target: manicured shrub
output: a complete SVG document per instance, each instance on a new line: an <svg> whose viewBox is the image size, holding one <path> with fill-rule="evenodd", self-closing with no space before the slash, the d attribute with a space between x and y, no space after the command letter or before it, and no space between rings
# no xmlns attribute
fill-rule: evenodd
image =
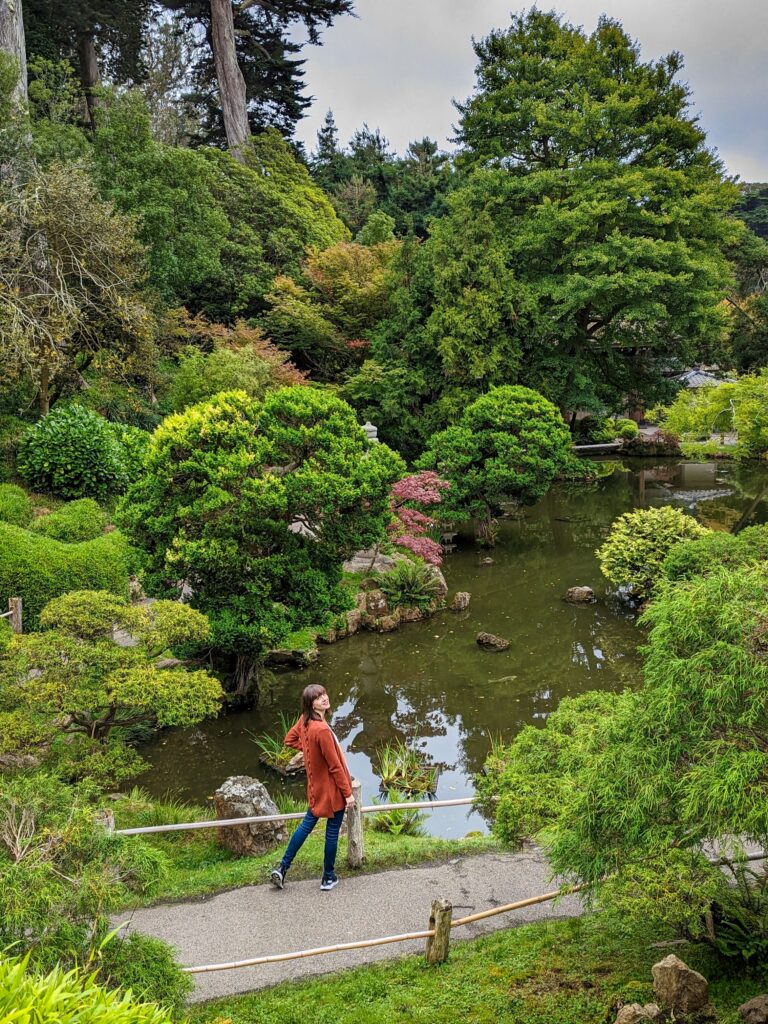
<svg viewBox="0 0 768 1024"><path fill-rule="evenodd" d="M675 545L664 560L663 569L665 576L672 581L692 579L698 576L707 575L722 566L734 568L768 561L768 526L752 526L735 535L717 530L689 543Z"/></svg>
<svg viewBox="0 0 768 1024"><path fill-rule="evenodd" d="M639 427L635 421L627 418L621 418L615 422L614 432L615 436L623 440L632 440L639 435Z"/></svg>
<svg viewBox="0 0 768 1024"><path fill-rule="evenodd" d="M0 484L0 521L25 528L31 521L33 515L31 503L27 494L21 487L11 484Z"/></svg>
<svg viewBox="0 0 768 1024"><path fill-rule="evenodd" d="M128 992L109 991L100 984L96 974L84 975L76 969L65 973L59 966L46 975L36 973L30 967L27 958L15 957L0 960L0 1019L47 1023L55 1021L59 1024L91 1024L97 1020L102 1024L170 1024L173 1019L170 1011L148 1003L140 1003Z"/></svg>
<svg viewBox="0 0 768 1024"><path fill-rule="evenodd" d="M76 405L56 408L31 428L21 441L18 457L18 470L24 480L37 489L68 498L90 497L104 499L123 492L130 480L125 450L109 423L96 413Z"/></svg>
<svg viewBox="0 0 768 1024"><path fill-rule="evenodd" d="M25 630L37 628L40 611L52 599L73 590L83 589L106 590L119 595L127 595L129 570L134 556L125 538L117 531L80 544L69 544L0 522L0 605L6 606L8 597L17 596L23 600Z"/></svg>
<svg viewBox="0 0 768 1024"><path fill-rule="evenodd" d="M122 423L111 423L110 427L113 435L122 448L122 455L126 474L129 484L135 482L141 475L152 435L147 431L138 427Z"/></svg>
<svg viewBox="0 0 768 1024"><path fill-rule="evenodd" d="M30 528L33 532L42 534L53 539L69 543L78 543L91 540L103 534L107 519L106 515L94 499L86 498L67 503L52 513L38 518L31 523Z"/></svg>
<svg viewBox="0 0 768 1024"><path fill-rule="evenodd" d="M556 407L536 391L520 386L504 386L492 389L467 407L457 424L432 436L427 450L417 463L419 469L435 470L452 485L442 498L441 518L457 521L473 518L480 521L479 536L489 542L492 537L495 517L507 503L532 504L544 495L555 477L569 464L571 436Z"/></svg>
<svg viewBox="0 0 768 1024"><path fill-rule="evenodd" d="M664 575L663 562L675 544L705 536L709 531L690 516L675 508L667 506L659 508L639 509L620 516L612 525L608 538L596 553L604 576L618 586L628 588L634 597L641 599L648 597L656 584Z"/></svg>

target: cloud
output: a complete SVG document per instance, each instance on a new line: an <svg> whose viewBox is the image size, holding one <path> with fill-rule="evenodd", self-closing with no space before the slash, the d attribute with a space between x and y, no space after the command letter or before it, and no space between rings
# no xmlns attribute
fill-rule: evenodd
<svg viewBox="0 0 768 1024"><path fill-rule="evenodd" d="M333 110L343 141L365 122L380 129L400 153L410 141L428 134L447 147L457 115L451 100L464 100L473 90L475 58L470 40L509 23L510 0L356 0L357 18L341 18L325 34L323 47L305 49L308 91L316 98L308 117L299 124L297 134L310 150L327 108ZM556 6L568 20L591 31L603 11L620 20L629 34L640 42L644 59L656 58L675 49L683 53L687 65L684 74L693 91L693 103L712 146L717 148L730 172L749 180L768 180L768 120L764 113L764 99L768 91L768 64L765 41L768 36L768 2L758 0L664 0L565 0Z"/></svg>

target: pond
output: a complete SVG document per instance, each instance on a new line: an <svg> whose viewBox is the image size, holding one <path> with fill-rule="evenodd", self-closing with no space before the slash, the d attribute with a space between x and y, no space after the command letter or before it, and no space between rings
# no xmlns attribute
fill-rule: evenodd
<svg viewBox="0 0 768 1024"><path fill-rule="evenodd" d="M768 521L768 466L636 459L601 463L606 475L594 484L557 486L538 504L503 522L492 565L483 565L469 533L445 559L444 570L451 592L470 591L471 606L463 613L441 612L426 622L405 625L390 635L363 633L320 649L319 661L306 670L277 675L271 705L228 714L190 730L168 730L142 748L153 769L139 780L151 793L205 802L228 775L247 774L259 777L273 794L282 789L304 798L303 780L286 783L259 762L251 733L277 732L280 712L295 717L303 687L314 681L326 687L333 706L332 725L348 757L352 774L362 781L365 804L380 792L375 768L377 751L390 740L406 740L443 766L436 796L445 799L473 794L473 777L481 768L494 736L509 741L526 722L541 725L562 698L592 689L618 689L639 683L638 630L631 614L606 587L594 554L617 515L636 507L673 503L688 510L709 527L728 530ZM431 834L456 837L488 827L481 816L464 807L435 810L424 824ZM508 652L483 652L474 641L482 629L510 639ZM573 607L562 599L572 585L589 585L596 591L597 603Z"/></svg>

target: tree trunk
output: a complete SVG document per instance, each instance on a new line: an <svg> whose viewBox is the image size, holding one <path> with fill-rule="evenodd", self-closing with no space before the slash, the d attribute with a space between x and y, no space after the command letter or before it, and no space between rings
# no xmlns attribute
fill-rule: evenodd
<svg viewBox="0 0 768 1024"><path fill-rule="evenodd" d="M213 51L225 129L229 150L236 159L243 161L242 150L250 135L247 113L247 102L245 82L237 61L233 13L231 0L210 0Z"/></svg>
<svg viewBox="0 0 768 1024"><path fill-rule="evenodd" d="M77 39L77 50L80 80L86 100L88 117L91 127L95 127L94 110L102 104L95 92L101 83L93 32L79 32Z"/></svg>
<svg viewBox="0 0 768 1024"><path fill-rule="evenodd" d="M251 655L240 654L236 656L235 666L233 675L234 689L235 696L241 699L254 697L258 700L258 687L260 662Z"/></svg>
<svg viewBox="0 0 768 1024"><path fill-rule="evenodd" d="M27 99L27 75L25 41L22 12L22 0L0 0L0 51L9 55L18 65L20 73L13 95L16 102L25 103Z"/></svg>
<svg viewBox="0 0 768 1024"><path fill-rule="evenodd" d="M46 415L50 409L50 370L48 362L44 360L41 365L38 395L38 410L41 416Z"/></svg>

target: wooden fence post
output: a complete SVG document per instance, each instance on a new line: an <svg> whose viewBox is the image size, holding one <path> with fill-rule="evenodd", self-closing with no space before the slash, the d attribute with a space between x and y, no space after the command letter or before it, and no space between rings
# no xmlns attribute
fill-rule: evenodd
<svg viewBox="0 0 768 1024"><path fill-rule="evenodd" d="M434 930L434 935L427 938L425 953L427 964L434 965L445 962L448 958L450 939L452 912L452 904L446 900L441 899L433 901L429 922L429 931Z"/></svg>
<svg viewBox="0 0 768 1024"><path fill-rule="evenodd" d="M364 849L362 803L362 783L356 779L352 779L352 793L355 799L355 803L348 811L348 824L347 835L348 853L347 858L349 866L353 868L361 868L364 858Z"/></svg>
<svg viewBox="0 0 768 1024"><path fill-rule="evenodd" d="M17 597L12 597L8 599L8 604L10 615L9 619L11 627L14 633L20 634L23 632L22 623L22 599Z"/></svg>

